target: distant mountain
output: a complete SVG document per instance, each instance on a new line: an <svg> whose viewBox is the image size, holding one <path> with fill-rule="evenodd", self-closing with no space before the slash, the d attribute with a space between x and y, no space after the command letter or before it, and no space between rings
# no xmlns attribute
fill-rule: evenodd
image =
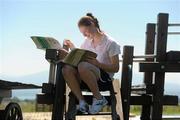
<svg viewBox="0 0 180 120"><path fill-rule="evenodd" d="M42 72L31 74L23 76L18 76L20 77L6 75L0 74L1 75L0 78L1 79L9 81L16 82L28 83L33 84L40 85L45 82L48 82L49 74L49 72L47 71L42 71Z"/></svg>
<svg viewBox="0 0 180 120"><path fill-rule="evenodd" d="M42 83L47 83L48 81L49 73L48 71L45 71L37 73L24 76L20 77L15 77L7 75L0 74L0 79L1 79L14 82L20 82L25 83L38 85L42 85ZM13 90L12 93L12 97L16 96L17 97L21 99L35 99L37 93L39 93L42 91L39 89L23 89L19 90Z"/></svg>

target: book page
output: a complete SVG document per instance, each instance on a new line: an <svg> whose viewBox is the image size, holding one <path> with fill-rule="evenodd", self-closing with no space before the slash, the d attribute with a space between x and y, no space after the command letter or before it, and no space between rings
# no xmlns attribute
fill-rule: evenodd
<svg viewBox="0 0 180 120"><path fill-rule="evenodd" d="M64 58L63 62L67 64L69 64L73 66L77 66L80 61L81 60L83 55L84 55L85 51L80 50L76 49L74 49Z"/></svg>
<svg viewBox="0 0 180 120"><path fill-rule="evenodd" d="M64 58L63 62L65 63L76 67L79 63L79 62L84 61L88 58L91 57L96 57L97 55L97 54L91 51L86 50L82 49L74 48L76 49L74 49Z"/></svg>
<svg viewBox="0 0 180 120"><path fill-rule="evenodd" d="M34 42L37 48L40 49L61 49L62 48L59 42L55 39L51 37L47 37L35 36L31 36L31 38Z"/></svg>

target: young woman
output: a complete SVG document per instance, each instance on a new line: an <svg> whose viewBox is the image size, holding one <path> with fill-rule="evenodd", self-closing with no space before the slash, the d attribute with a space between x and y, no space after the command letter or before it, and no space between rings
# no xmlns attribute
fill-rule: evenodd
<svg viewBox="0 0 180 120"><path fill-rule="evenodd" d="M95 114L99 112L107 103L107 100L100 93L98 85L99 82L103 82L103 83L108 81L108 78L112 78L115 72L118 72L119 68L119 61L120 47L114 40L101 30L97 19L90 13L87 14L87 15L83 17L79 20L78 25L80 31L83 35L86 38L84 42L81 46L82 49L86 49L94 52L97 53L97 57L89 59L85 62L83 62L79 63L77 68L67 65L64 66L62 70L63 75L68 85L79 101L79 110L82 112L88 112L91 114ZM88 107L88 105L84 99L80 89L80 81L78 80L82 80L89 88L92 91L93 95L93 102L91 108ZM72 49L75 47L73 43L69 40L65 40L64 43L68 48Z"/></svg>

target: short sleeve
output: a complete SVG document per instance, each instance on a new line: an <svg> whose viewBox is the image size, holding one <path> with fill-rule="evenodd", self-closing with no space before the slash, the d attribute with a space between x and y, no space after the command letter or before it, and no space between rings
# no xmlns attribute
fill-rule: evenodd
<svg viewBox="0 0 180 120"><path fill-rule="evenodd" d="M119 55L121 53L120 49L120 45L119 45L115 42L113 41L110 45L108 51L110 57L117 55Z"/></svg>

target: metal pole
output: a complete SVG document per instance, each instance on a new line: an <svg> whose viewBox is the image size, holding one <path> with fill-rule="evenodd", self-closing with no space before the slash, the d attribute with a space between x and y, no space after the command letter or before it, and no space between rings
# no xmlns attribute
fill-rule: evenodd
<svg viewBox="0 0 180 120"><path fill-rule="evenodd" d="M134 63L139 62L148 62L145 60L133 60L133 62L136 62ZM122 58L120 61L119 59L119 62L123 62Z"/></svg>
<svg viewBox="0 0 180 120"><path fill-rule="evenodd" d="M64 111L65 97L64 92L65 94L65 83L62 73L62 63L58 63L57 66L56 82L55 89L54 100L52 114L52 120L63 120L64 116Z"/></svg>
<svg viewBox="0 0 180 120"><path fill-rule="evenodd" d="M152 55L148 54L150 55L138 55L132 57L134 58L155 58L156 56L157 55Z"/></svg>
<svg viewBox="0 0 180 120"><path fill-rule="evenodd" d="M168 35L180 35L180 32L168 32Z"/></svg>
<svg viewBox="0 0 180 120"><path fill-rule="evenodd" d="M177 26L175 27L180 26L180 24L178 23L173 23L175 24L171 23L173 24L168 24L169 27L172 27Z"/></svg>
<svg viewBox="0 0 180 120"><path fill-rule="evenodd" d="M50 83L54 85L55 85L55 81L56 71L56 64L52 62L50 62L49 76L49 82L47 83Z"/></svg>
<svg viewBox="0 0 180 120"><path fill-rule="evenodd" d="M152 54L147 54L149 55L136 55L132 57L134 58L156 58L156 55ZM122 57L123 59L123 54Z"/></svg>

